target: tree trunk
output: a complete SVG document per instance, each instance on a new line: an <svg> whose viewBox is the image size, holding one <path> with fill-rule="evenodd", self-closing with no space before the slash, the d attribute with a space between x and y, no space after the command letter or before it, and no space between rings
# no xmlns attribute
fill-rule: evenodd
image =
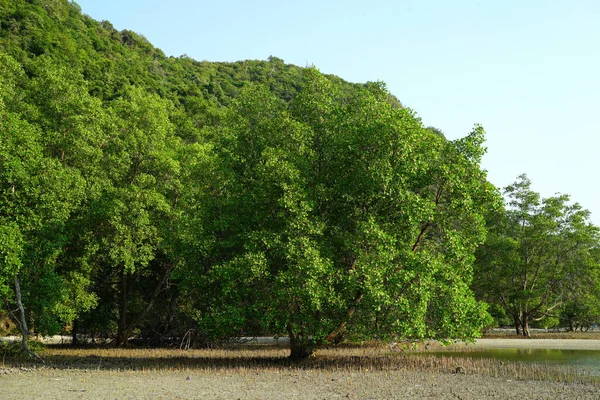
<svg viewBox="0 0 600 400"><path fill-rule="evenodd" d="M515 317L514 318L514 326L516 331L516 335L519 336L521 335L520 327L520 323L519 318Z"/></svg>
<svg viewBox="0 0 600 400"><path fill-rule="evenodd" d="M72 346L76 346L80 344L79 343L77 336L78 332L78 321L76 318L73 322L71 334L72 334Z"/></svg>
<svg viewBox="0 0 600 400"><path fill-rule="evenodd" d="M529 338L531 335L530 336L529 325L529 320L527 315L523 315L521 319L522 335L525 337Z"/></svg>
<svg viewBox="0 0 600 400"><path fill-rule="evenodd" d="M20 287L20 283L17 275L15 275L14 281L17 305L19 312L19 317L18 321L22 337L22 347L23 351L29 354L31 352L28 346L29 332L27 325L26 317L24 309L22 302L22 296Z"/></svg>
<svg viewBox="0 0 600 400"><path fill-rule="evenodd" d="M168 280L175 265L171 265L166 271L162 279L156 286L152 296L143 311L128 323L127 318L127 311L126 304L127 298L126 290L127 292L126 274L125 277L125 282L122 288L124 295L122 299L123 309L123 321L120 317L118 341L119 345L127 345L127 342L134 329L141 324L146 316L151 310L156 300L159 296Z"/></svg>
<svg viewBox="0 0 600 400"><path fill-rule="evenodd" d="M325 341L330 343L339 342L341 338L347 327L348 322L349 322L356 311L357 307L363 299L364 295L360 290L355 296L351 304L348 308L346 312L346 318L331 332L325 337Z"/></svg>
<svg viewBox="0 0 600 400"><path fill-rule="evenodd" d="M116 341L116 346L126 346L128 341L127 316L127 274L124 269L121 271L120 292L119 317L118 325L118 329Z"/></svg>
<svg viewBox="0 0 600 400"><path fill-rule="evenodd" d="M314 349L309 345L305 343L298 342L296 343L291 343L290 350L291 348L290 356L291 361L301 361L306 359L310 357L314 353Z"/></svg>
<svg viewBox="0 0 600 400"><path fill-rule="evenodd" d="M28 343L29 335L29 331L27 325L27 320L22 302L22 295L18 275L15 275L14 280L16 298L17 302L17 306L19 311L19 317L17 321L19 325L22 336L22 350L27 354L33 357L42 362L44 362L43 359L29 349Z"/></svg>
<svg viewBox="0 0 600 400"><path fill-rule="evenodd" d="M289 336L291 353L290 354L290 359L293 361L301 361L308 358L313 354L314 350L314 346L312 342L304 335L295 333L290 323L289 325L288 323L287 328Z"/></svg>

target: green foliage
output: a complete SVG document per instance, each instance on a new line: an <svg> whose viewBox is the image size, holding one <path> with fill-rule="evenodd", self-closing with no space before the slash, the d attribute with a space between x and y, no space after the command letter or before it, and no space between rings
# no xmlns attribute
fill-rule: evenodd
<svg viewBox="0 0 600 400"><path fill-rule="evenodd" d="M33 126L19 119L17 114L4 111L0 126L3 135L0 144L0 181L4 189L0 197L0 225L2 248L2 256L0 288L5 297L11 298L11 289L13 278L19 273L24 284L24 296L39 312L39 317L49 319L53 315L58 317L55 308L60 301L62 279L55 274L52 266L62 247L61 239L64 231L64 222L81 199L83 183L77 171L62 166L58 161L44 156L40 132ZM44 331L46 324L42 323L40 330Z"/></svg>
<svg viewBox="0 0 600 400"><path fill-rule="evenodd" d="M13 223L8 223L8 224L0 226L0 276L5 277L10 277L15 275L19 270L21 266L23 239L18 227ZM10 282L3 279L0 283L0 296L5 297L11 292Z"/></svg>
<svg viewBox="0 0 600 400"><path fill-rule="evenodd" d="M347 97L314 69L307 69L304 89L287 107L264 87L248 86L234 102L215 133L215 146L223 175L203 226L213 231L216 239L209 256L214 260L207 265L195 259L201 270L191 268L183 280L203 287L212 297L198 314L202 324L216 336L234 335L257 319L269 332L287 332L300 353L321 342L331 342L346 331L353 335L454 338L474 337L489 320L484 306L475 301L469 288L474 249L484 240L483 211L499 203L495 190L485 180L485 174L479 168L483 131L479 126L465 139L452 143L428 132L409 110L391 106L384 88L357 92Z"/></svg>
<svg viewBox="0 0 600 400"><path fill-rule="evenodd" d="M218 63L166 56L137 32L116 30L108 21L95 22L70 1L13 1L0 3L0 293L4 307L15 307L14 277L19 277L27 321L36 333L54 333L70 325L74 332L115 335L122 345L134 333L167 341L198 330L198 337L220 340L250 334L290 335L294 357L305 357L320 343L334 343L347 336L358 338L474 338L490 321L486 304L475 300L470 286L480 289L487 278L509 281L495 266L516 261L525 236L515 236L517 212L498 218L502 200L480 167L485 133L480 125L464 138L448 142L440 130L424 127L413 111L403 107L381 81L355 85L311 68L295 67L272 55L268 60ZM591 246L596 234L585 230L585 212L559 198L537 205L524 188L514 187L514 200L533 204L520 213L531 213L532 237L559 249L583 239ZM477 264L491 267L490 274L472 282L475 252L486 238L486 221L492 230L485 245L495 249L481 255ZM596 312L581 310L589 286L564 273L581 295L570 298L579 316ZM497 299L484 295L494 313L500 315ZM571 232L564 243L547 232ZM581 263L591 260L582 252L575 258Z"/></svg>
<svg viewBox="0 0 600 400"><path fill-rule="evenodd" d="M19 98L15 94L20 92L19 83L23 75L14 60L3 54L5 72L9 72L0 92L1 104L0 131L2 135L0 139L0 182L3 189L0 195L0 229L2 262L0 266L0 291L7 303L13 298L12 285L15 276L19 275L23 285L23 296L36 312L39 332L54 332L58 330L57 318L61 318L60 306L63 280L52 267L63 245L64 222L82 199L84 183L78 171L62 164L45 153L43 132L35 125L24 120L19 112L28 108L10 103L7 96L15 96L12 101Z"/></svg>
<svg viewBox="0 0 600 400"><path fill-rule="evenodd" d="M590 312L580 308L581 300L588 299L593 305L598 292L597 272L600 260L598 250L600 230L589 222L589 212L576 203L569 203L569 196L563 195L541 199L538 193L531 190L531 181L523 174L516 182L506 188L507 202L507 211L489 220L492 224L486 243L479 251L476 286L481 297L501 305L522 330L523 334L528 335L529 322L559 317L561 308L563 313L570 314L571 324L578 313L581 319L586 319Z"/></svg>

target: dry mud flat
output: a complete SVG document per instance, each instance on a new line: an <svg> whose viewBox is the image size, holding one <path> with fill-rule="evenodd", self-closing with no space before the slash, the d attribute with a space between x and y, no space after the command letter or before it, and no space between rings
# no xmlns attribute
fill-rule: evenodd
<svg viewBox="0 0 600 400"><path fill-rule="evenodd" d="M276 361L288 354L285 348L276 348L261 350L253 349L179 351L155 349L73 349L59 348L49 349L45 354L48 365L19 368L17 364L0 364L0 400L28 399L520 399L600 399L600 388L594 385L513 379L509 377L496 378L475 373L460 374L444 372L454 370L454 360L446 358L446 365L437 370L403 368L411 358L377 358L381 353L389 354L390 348L367 348L332 350L323 351L313 367L298 368ZM489 348L508 347L578 349L600 350L600 340L531 339L482 339L474 346Z"/></svg>
<svg viewBox="0 0 600 400"><path fill-rule="evenodd" d="M20 399L235 399L469 399L600 399L600 388L586 385L531 381L520 381L470 375L434 373L364 371L360 372L332 372L320 370L276 371L232 371L150 372L63 370L41 369L22 371L18 369L0 369L0 398L5 400Z"/></svg>

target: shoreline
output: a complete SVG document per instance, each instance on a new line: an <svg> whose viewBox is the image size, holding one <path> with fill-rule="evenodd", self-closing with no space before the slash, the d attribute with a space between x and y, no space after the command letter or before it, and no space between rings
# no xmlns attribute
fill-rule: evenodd
<svg viewBox="0 0 600 400"><path fill-rule="evenodd" d="M491 349L506 348L529 349L567 350L593 350L600 351L600 340L596 339L530 339L511 338L509 339L489 338L482 338L476 340L475 344L469 344L463 343L462 345L466 347L484 348Z"/></svg>

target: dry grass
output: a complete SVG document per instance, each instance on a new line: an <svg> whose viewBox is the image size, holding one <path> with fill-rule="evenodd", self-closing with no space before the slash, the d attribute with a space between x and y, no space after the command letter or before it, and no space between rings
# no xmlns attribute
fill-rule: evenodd
<svg viewBox="0 0 600 400"><path fill-rule="evenodd" d="M135 372L149 374L179 372L200 374L205 373L239 373L313 371L342 372L419 372L476 375L522 380L551 381L600 385L600 377L571 368L528 364L517 362L504 362L492 359L453 358L451 351L444 355L431 355L426 352L404 351L381 345L370 345L357 347L333 348L319 350L313 357L298 363L292 363L287 357L289 350L276 346L241 347L226 349L192 350L135 348L131 349L101 348L83 348L49 347L41 354L47 362L44 366L32 363L24 365L20 360L4 360L4 369L11 368L21 370L54 369L88 371L111 371L121 373Z"/></svg>

